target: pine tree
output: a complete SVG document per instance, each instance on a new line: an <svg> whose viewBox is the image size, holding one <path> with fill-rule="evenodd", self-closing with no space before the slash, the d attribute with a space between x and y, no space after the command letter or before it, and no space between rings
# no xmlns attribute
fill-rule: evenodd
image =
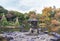
<svg viewBox="0 0 60 41"><path fill-rule="evenodd" d="M20 25L18 19L18 17L17 17L15 22L15 26L19 26Z"/></svg>
<svg viewBox="0 0 60 41"><path fill-rule="evenodd" d="M3 26L7 26L8 24L7 20L4 14L4 12L1 20L2 27Z"/></svg>

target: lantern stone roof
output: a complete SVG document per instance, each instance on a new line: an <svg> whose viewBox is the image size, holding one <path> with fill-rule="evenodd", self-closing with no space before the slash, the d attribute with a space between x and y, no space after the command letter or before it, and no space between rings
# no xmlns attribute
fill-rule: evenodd
<svg viewBox="0 0 60 41"><path fill-rule="evenodd" d="M39 21L36 19L31 18L29 19L27 20L29 21Z"/></svg>

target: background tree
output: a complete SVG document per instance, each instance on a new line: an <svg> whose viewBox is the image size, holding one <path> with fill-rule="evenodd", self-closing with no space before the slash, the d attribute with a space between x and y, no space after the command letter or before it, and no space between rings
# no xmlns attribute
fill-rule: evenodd
<svg viewBox="0 0 60 41"><path fill-rule="evenodd" d="M0 7L0 13L4 13L7 14L8 12L8 10L7 10L1 6Z"/></svg>
<svg viewBox="0 0 60 41"><path fill-rule="evenodd" d="M9 11L9 14L11 14L11 20L12 18L14 22L15 20L15 18L18 17L19 22L22 22L20 24L25 20L24 15L24 14L17 11Z"/></svg>

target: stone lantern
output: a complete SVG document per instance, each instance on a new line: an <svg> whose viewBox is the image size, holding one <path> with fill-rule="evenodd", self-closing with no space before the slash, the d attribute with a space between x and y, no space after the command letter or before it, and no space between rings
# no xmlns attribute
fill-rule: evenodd
<svg viewBox="0 0 60 41"><path fill-rule="evenodd" d="M36 15L33 11L32 14L31 14L29 19L28 20L29 26L30 24L30 28L29 32L34 34L38 34L38 30L37 25L38 27L37 23L38 25L38 19L37 21Z"/></svg>

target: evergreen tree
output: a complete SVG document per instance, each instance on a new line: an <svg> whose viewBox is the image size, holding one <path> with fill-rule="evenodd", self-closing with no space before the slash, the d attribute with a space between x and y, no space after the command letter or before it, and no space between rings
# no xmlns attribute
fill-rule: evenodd
<svg viewBox="0 0 60 41"><path fill-rule="evenodd" d="M16 19L15 26L19 26L20 25L18 20L18 16Z"/></svg>
<svg viewBox="0 0 60 41"><path fill-rule="evenodd" d="M4 14L4 12L1 20L1 25L3 26L7 26L8 24L7 20Z"/></svg>

